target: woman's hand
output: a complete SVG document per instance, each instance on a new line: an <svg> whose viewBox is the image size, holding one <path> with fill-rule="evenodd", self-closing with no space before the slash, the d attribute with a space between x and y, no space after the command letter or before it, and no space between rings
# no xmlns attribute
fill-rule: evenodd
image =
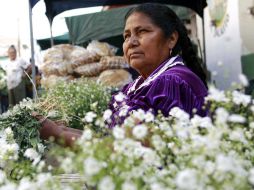
<svg viewBox="0 0 254 190"><path fill-rule="evenodd" d="M41 125L41 127L39 131L40 133L40 137L45 140L47 140L51 137L58 139L59 138L62 131L62 127L57 125L55 122L35 112L33 112L32 115L34 117L38 120Z"/></svg>
<svg viewBox="0 0 254 190"><path fill-rule="evenodd" d="M80 130L67 127L62 124L60 124L60 125L49 119L37 113L32 113L32 117L33 115L41 124L42 125L39 131L40 133L40 137L45 140L47 140L51 137L53 137L56 142L62 145L67 146L73 146L76 140L82 136L83 131Z"/></svg>

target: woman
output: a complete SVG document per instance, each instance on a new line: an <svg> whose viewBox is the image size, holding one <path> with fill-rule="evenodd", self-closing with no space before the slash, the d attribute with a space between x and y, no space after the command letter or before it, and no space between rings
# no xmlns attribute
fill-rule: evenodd
<svg viewBox="0 0 254 190"><path fill-rule="evenodd" d="M130 66L137 70L141 76L122 90L122 93L127 96L126 100L123 102L112 101L111 108L114 112L114 117L111 126L121 123L123 119L118 117L120 113L127 109L126 113L139 108L146 110L152 109L155 114L160 110L166 117L171 108L177 106L191 114L194 108L197 114L202 116L206 115L206 111L202 109L204 102L204 98L207 94L206 77L202 69L190 40L187 34L187 30L175 13L167 7L159 4L146 3L139 6L131 10L126 16L123 47L124 55Z"/></svg>
<svg viewBox="0 0 254 190"><path fill-rule="evenodd" d="M14 45L11 45L8 50L8 54L9 60L3 67L7 74L7 84L8 90L9 106L11 107L17 104L25 98L28 96L26 96L26 92L25 79L26 75L23 71L29 72L31 67L30 68L30 63L21 58L17 58L17 51Z"/></svg>
<svg viewBox="0 0 254 190"><path fill-rule="evenodd" d="M188 113L192 115L194 109L200 116L205 116L207 111L203 109L204 102L204 98L207 94L206 77L202 69L190 40L187 35L187 30L174 12L167 7L159 4L147 3L138 6L130 10L127 14L125 20L124 39L123 48L125 57L130 66L139 72L140 77L125 87L119 94L124 95L123 101L119 101L118 95L113 96L110 106L113 112L112 121L109 125L109 128L121 123L126 115L121 113L128 113L133 110L141 109L148 110L152 110L155 114L160 110L166 117L170 109L177 106L184 110ZM81 133L75 130L57 127L52 121L45 120L41 132L42 138L47 138L50 136L54 136L58 138L61 133L68 145L73 143L74 139L79 137ZM51 134L49 124L55 125L54 133Z"/></svg>

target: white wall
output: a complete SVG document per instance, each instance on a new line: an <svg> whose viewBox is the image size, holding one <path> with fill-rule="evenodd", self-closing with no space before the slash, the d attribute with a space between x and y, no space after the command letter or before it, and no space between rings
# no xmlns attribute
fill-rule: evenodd
<svg viewBox="0 0 254 190"><path fill-rule="evenodd" d="M251 15L250 12L250 7L254 7L254 0L239 0L239 10L240 28L240 33L242 41L242 54L244 55L252 53L254 53L254 15ZM254 65L254 62L253 63Z"/></svg>
<svg viewBox="0 0 254 190"><path fill-rule="evenodd" d="M204 10L205 28L206 57L207 63L207 67L211 74L212 80L218 88L222 89L226 89L230 87L233 82L239 82L238 77L241 72L241 45L239 17L239 11L238 0L208 0L208 7ZM216 18L221 21L219 23L218 21L216 26L212 25L212 21ZM219 7L215 8L216 4Z"/></svg>

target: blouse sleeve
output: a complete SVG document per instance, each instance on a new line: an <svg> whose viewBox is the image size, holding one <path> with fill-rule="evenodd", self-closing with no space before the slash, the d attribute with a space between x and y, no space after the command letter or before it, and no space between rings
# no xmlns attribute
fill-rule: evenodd
<svg viewBox="0 0 254 190"><path fill-rule="evenodd" d="M195 101L196 97L189 85L183 80L180 77L172 75L172 76L166 75L168 76L163 76L159 77L154 81L150 85L146 86L139 90L129 103L131 110L141 108L145 110L152 109L156 114L160 110L166 117L169 113L170 109L174 107L178 107L182 109L191 114L193 109L195 105Z"/></svg>
<svg viewBox="0 0 254 190"><path fill-rule="evenodd" d="M22 58L19 59L19 63L20 67L24 70L27 69L30 64L29 62Z"/></svg>

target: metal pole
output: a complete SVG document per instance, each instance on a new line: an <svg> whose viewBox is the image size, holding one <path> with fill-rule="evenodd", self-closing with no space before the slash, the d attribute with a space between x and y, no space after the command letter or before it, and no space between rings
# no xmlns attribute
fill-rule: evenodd
<svg viewBox="0 0 254 190"><path fill-rule="evenodd" d="M50 30L51 38L50 36L51 47L55 46L54 45L53 34L52 27L52 23L54 22L50 22Z"/></svg>
<svg viewBox="0 0 254 190"><path fill-rule="evenodd" d="M34 43L33 32L32 17L32 9L30 3L30 1L28 0L29 8L29 13L30 29L30 34L31 50L31 60L32 70L32 74L33 90L33 98L36 99L36 78L35 80L36 72L35 67L34 52Z"/></svg>
<svg viewBox="0 0 254 190"><path fill-rule="evenodd" d="M18 54L19 58L21 55L21 53L20 48L21 50L20 41L20 21L18 17L17 20L17 24L18 38L17 44Z"/></svg>
<svg viewBox="0 0 254 190"><path fill-rule="evenodd" d="M203 39L203 51L204 65L205 70L207 70L206 54L206 50L205 35L205 30L204 15L204 9L203 12L202 25Z"/></svg>

